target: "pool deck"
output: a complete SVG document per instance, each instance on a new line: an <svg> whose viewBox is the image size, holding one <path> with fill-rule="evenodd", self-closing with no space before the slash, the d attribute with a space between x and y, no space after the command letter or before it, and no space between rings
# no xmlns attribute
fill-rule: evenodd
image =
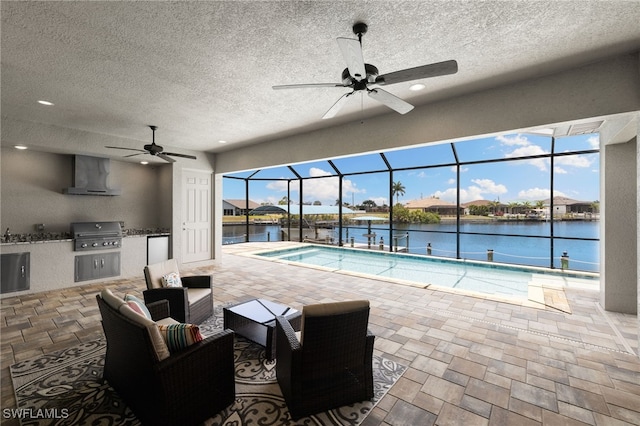
<svg viewBox="0 0 640 426"><path fill-rule="evenodd" d="M370 329L376 336L374 353L404 364L409 368L367 418L362 426L443 425L640 425L640 359L638 355L638 316L606 312L598 305L599 293L589 289L564 287L568 312L539 304L513 303L450 291L419 287L276 262L245 255L250 252L285 246L289 243L247 243L224 246L220 261L196 267L183 267L182 274L211 273L215 284L214 301L216 305L263 297L300 309L306 304L368 298L371 304ZM7 367L12 363L102 337L99 314L94 296L106 286L118 294L140 294L145 287L143 275L136 278L90 284L59 291L3 298L1 333L2 392L0 403L4 409L16 407ZM1 419L3 424L18 424L15 420Z"/></svg>

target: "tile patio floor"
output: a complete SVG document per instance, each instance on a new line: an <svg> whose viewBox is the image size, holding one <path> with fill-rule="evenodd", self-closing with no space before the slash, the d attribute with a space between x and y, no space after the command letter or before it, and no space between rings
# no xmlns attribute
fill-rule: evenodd
<svg viewBox="0 0 640 426"><path fill-rule="evenodd" d="M182 274L208 272L214 275L214 303L236 302L253 297L269 298L299 309L305 304L363 298L371 301L370 329L376 334L375 352L409 366L408 370L365 420L364 425L579 425L640 425L640 360L638 356L638 320L636 316L605 312L597 305L599 294L594 291L568 288L564 290L571 314L556 309L508 303L451 292L426 289L250 258L238 254L265 247L265 242L224 246L221 265L182 270ZM106 285L121 294L128 292L140 295L145 286L142 274L140 278L74 287L60 291L5 298L1 300L1 385L0 406L16 408L8 368L12 363L102 337L102 331L94 295ZM2 418L2 424L10 425L18 422Z"/></svg>

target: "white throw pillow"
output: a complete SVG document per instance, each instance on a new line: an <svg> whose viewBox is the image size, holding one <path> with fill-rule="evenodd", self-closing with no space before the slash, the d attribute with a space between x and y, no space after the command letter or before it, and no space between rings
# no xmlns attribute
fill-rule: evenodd
<svg viewBox="0 0 640 426"><path fill-rule="evenodd" d="M178 272L173 272L163 276L162 281L164 287L182 287L182 283Z"/></svg>

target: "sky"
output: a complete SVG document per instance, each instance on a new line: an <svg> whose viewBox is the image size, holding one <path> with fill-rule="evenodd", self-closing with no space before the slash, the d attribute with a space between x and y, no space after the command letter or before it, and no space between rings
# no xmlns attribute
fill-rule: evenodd
<svg viewBox="0 0 640 426"><path fill-rule="evenodd" d="M499 201L503 203L545 200L550 197L552 164L549 158L460 165L460 203L478 200ZM456 203L457 185L455 159L450 142L400 150L389 151L384 153L392 167L399 168L448 164L447 166L393 171L393 181L402 183L406 192L393 200L402 203L423 198L434 197ZM453 143L460 162L521 157L551 153L551 137L529 134L512 134ZM599 200L599 153L555 157L553 167L554 195L591 202ZM328 177L304 180L303 202L319 202L323 205L335 205L338 198L338 177L329 177L336 173L326 160L292 165L302 177ZM357 205L366 200L372 200L378 205L389 205L389 174L385 172L346 176L343 180L343 202ZM287 182L274 180L251 180L248 198L258 203L276 204L287 195ZM342 173L387 169L378 153L358 156L330 159ZM599 140L597 134L555 138L555 153L599 149ZM245 199L245 182L234 179L223 179L223 199ZM287 167L276 167L258 171L252 178L285 179L295 177ZM299 197L297 182L291 182L291 198L296 205ZM230 175L248 178L255 170Z"/></svg>

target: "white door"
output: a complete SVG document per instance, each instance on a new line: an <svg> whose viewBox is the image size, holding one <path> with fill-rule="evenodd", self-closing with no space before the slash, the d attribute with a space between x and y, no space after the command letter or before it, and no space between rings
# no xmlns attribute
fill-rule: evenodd
<svg viewBox="0 0 640 426"><path fill-rule="evenodd" d="M182 262L185 263L211 259L212 252L211 249L211 221L212 215L211 210L212 176L210 173L185 170L183 180L182 243Z"/></svg>

